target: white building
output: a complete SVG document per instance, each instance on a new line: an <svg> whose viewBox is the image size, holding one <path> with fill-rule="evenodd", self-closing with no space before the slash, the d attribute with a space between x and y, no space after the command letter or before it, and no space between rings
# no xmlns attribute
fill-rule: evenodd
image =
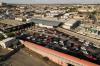
<svg viewBox="0 0 100 66"><path fill-rule="evenodd" d="M15 38L11 37L13 38L8 38L1 41L0 42L1 47L2 45L2 48L7 48L11 46L15 40Z"/></svg>
<svg viewBox="0 0 100 66"><path fill-rule="evenodd" d="M51 26L43 24L37 24L37 26L49 28L53 28L53 26Z"/></svg>
<svg viewBox="0 0 100 66"><path fill-rule="evenodd" d="M20 18L16 17L15 20L22 21L23 21L23 18Z"/></svg>
<svg viewBox="0 0 100 66"><path fill-rule="evenodd" d="M0 6L2 6L2 2L0 2Z"/></svg>
<svg viewBox="0 0 100 66"><path fill-rule="evenodd" d="M66 13L62 16L60 17L63 19L67 19L70 15L70 13Z"/></svg>
<svg viewBox="0 0 100 66"><path fill-rule="evenodd" d="M94 12L96 10L94 8L88 9L90 8L79 8L78 11L81 12Z"/></svg>
<svg viewBox="0 0 100 66"><path fill-rule="evenodd" d="M66 12L62 10L52 10L54 11L49 11L51 12L46 14L48 18L49 17L54 17L56 15L61 14Z"/></svg>
<svg viewBox="0 0 100 66"><path fill-rule="evenodd" d="M62 25L62 28L69 29L74 29L78 26L80 25L80 21L79 20L72 19L68 20L68 21L63 24L65 25Z"/></svg>
<svg viewBox="0 0 100 66"><path fill-rule="evenodd" d="M43 18L45 16L42 14L34 14L34 17L39 18Z"/></svg>
<svg viewBox="0 0 100 66"><path fill-rule="evenodd" d="M26 20L27 22L31 20L31 18L27 18Z"/></svg>
<svg viewBox="0 0 100 66"><path fill-rule="evenodd" d="M0 6L8 5L6 4L8 3L3 3L2 0L0 2Z"/></svg>

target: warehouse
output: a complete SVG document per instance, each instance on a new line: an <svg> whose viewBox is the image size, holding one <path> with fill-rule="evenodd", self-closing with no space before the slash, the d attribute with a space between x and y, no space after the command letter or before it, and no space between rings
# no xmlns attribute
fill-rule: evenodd
<svg viewBox="0 0 100 66"><path fill-rule="evenodd" d="M50 28L54 28L59 26L63 23L62 22L52 21L45 20L37 19L31 19L30 22L34 22L35 24L36 25L42 27Z"/></svg>
<svg viewBox="0 0 100 66"><path fill-rule="evenodd" d="M62 28L69 29L74 29L79 26L81 22L79 20L71 19L69 20L68 21L63 24L65 25L62 25Z"/></svg>
<svg viewBox="0 0 100 66"><path fill-rule="evenodd" d="M6 32L11 32L20 30L29 28L33 26L35 24L31 22L30 23L20 24L22 25L13 26L9 28L7 28L3 31Z"/></svg>
<svg viewBox="0 0 100 66"><path fill-rule="evenodd" d="M35 24L32 22L21 22L14 20L3 20L5 21L0 21L0 30L4 32L11 32L20 30L29 28L33 26Z"/></svg>

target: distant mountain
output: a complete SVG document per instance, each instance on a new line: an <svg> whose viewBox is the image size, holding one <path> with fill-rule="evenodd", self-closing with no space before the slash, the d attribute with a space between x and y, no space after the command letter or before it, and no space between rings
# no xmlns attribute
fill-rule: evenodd
<svg viewBox="0 0 100 66"><path fill-rule="evenodd" d="M100 4L100 0L1 0L4 2L8 3L21 4Z"/></svg>

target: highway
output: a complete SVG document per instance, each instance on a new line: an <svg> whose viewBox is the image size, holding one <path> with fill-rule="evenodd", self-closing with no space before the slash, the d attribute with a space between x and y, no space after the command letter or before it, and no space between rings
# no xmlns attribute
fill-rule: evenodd
<svg viewBox="0 0 100 66"><path fill-rule="evenodd" d="M61 28L56 28L57 31L62 32L69 35L74 36L77 38L81 38L89 41L95 44L95 46L100 48L100 40L99 40L86 36L73 32L72 31Z"/></svg>

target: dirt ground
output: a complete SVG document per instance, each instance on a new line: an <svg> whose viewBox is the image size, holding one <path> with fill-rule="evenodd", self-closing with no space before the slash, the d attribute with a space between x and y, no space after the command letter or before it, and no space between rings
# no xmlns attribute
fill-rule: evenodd
<svg viewBox="0 0 100 66"><path fill-rule="evenodd" d="M40 55L32 51L27 49L28 48L23 48L25 49L22 49L14 55L12 57L6 61L6 65L7 64L10 66L59 66L59 65L49 60L47 62L47 59L45 59Z"/></svg>

